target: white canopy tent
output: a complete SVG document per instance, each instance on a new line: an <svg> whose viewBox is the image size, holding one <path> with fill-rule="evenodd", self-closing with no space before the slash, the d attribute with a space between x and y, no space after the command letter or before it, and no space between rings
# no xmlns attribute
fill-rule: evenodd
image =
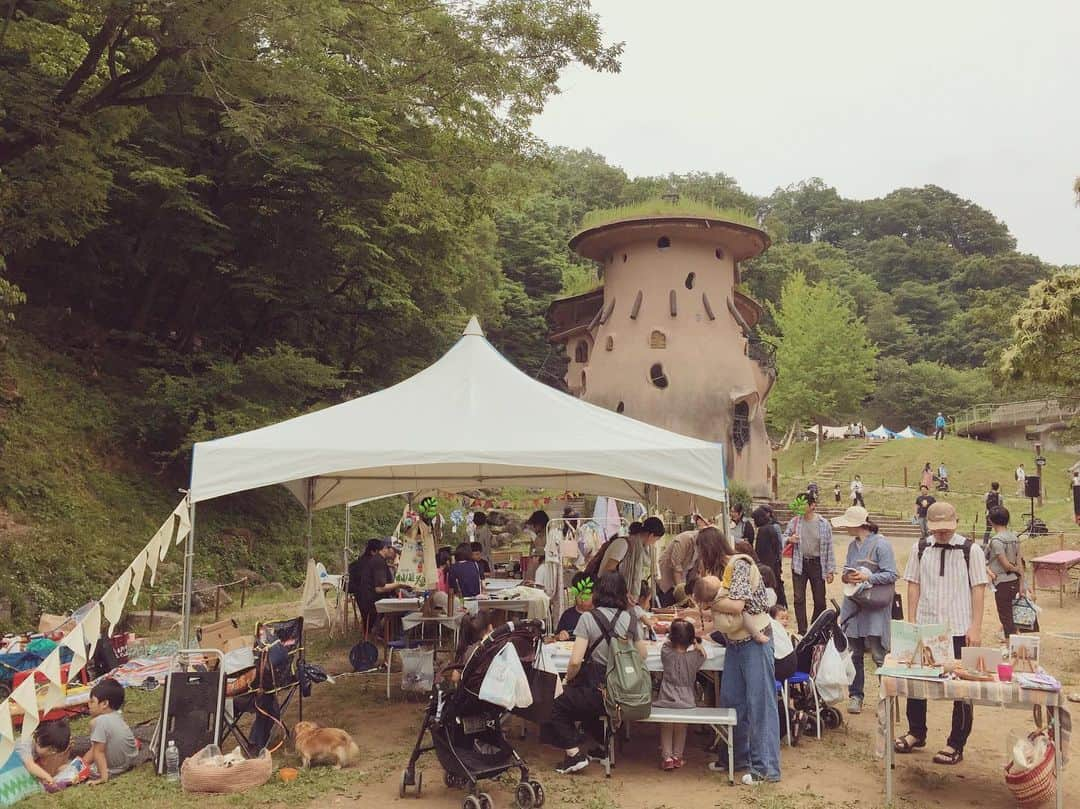
<svg viewBox="0 0 1080 809"><path fill-rule="evenodd" d="M185 642L189 634L190 568L194 550L195 505L202 501L269 485L284 484L310 512L356 501L436 489L456 491L526 485L575 491L662 504L669 493L722 504L727 499L722 445L668 431L574 398L526 376L489 344L474 316L457 343L433 365L390 388L267 427L194 445L189 495L192 523L185 568Z"/></svg>

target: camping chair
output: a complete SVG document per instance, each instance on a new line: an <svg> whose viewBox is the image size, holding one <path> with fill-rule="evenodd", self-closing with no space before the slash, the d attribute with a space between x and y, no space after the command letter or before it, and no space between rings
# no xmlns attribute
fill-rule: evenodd
<svg viewBox="0 0 1080 809"><path fill-rule="evenodd" d="M227 688L232 708L226 711L222 739L233 734L247 756L255 755L270 741L274 725L280 726L286 740L290 735L288 729L280 718L286 711L293 698L297 696L299 720L303 719L303 692L301 673L305 663L303 639L303 617L278 621L259 623L256 628L253 652L255 663L253 668L238 673L230 682ZM255 721L246 734L238 724L245 713L255 714Z"/></svg>

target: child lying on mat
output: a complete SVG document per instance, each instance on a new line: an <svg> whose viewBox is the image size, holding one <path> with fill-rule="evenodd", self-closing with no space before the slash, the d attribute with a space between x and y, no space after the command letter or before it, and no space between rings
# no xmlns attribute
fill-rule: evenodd
<svg viewBox="0 0 1080 809"><path fill-rule="evenodd" d="M24 737L15 746L15 751L20 757L26 770L47 788L57 783L57 776L69 762L70 729L66 718L61 720L42 722L34 731L31 738Z"/></svg>

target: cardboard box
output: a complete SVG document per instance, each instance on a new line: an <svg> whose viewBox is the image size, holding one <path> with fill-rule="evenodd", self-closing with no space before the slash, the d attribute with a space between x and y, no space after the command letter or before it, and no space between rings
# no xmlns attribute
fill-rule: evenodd
<svg viewBox="0 0 1080 809"><path fill-rule="evenodd" d="M227 651L226 645L229 641L240 637L240 632L238 622L230 618L196 629L196 635L200 648L207 649L217 649L223 651Z"/></svg>

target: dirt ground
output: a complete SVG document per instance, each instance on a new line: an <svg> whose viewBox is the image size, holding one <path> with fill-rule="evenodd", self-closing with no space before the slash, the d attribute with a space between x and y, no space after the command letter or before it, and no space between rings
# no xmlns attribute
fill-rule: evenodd
<svg viewBox="0 0 1080 809"><path fill-rule="evenodd" d="M846 715L841 729L825 732L822 739L806 738L796 748L782 747L782 783L757 787L729 786L725 777L705 770L710 756L703 751L706 736L689 735L686 768L667 773L658 769L658 727L637 726L610 780L596 764L573 776L560 776L552 770L562 753L539 744L534 727L516 746L548 793L546 806L588 809L671 809L687 807L760 807L764 809L831 807L872 807L884 805L884 774L882 761L875 756L875 713L877 682L868 657L867 706L861 716ZM325 723L344 727L354 733L363 753L354 786L320 797L312 807L384 806L460 807L464 793L444 787L441 770L432 753L421 758L424 782L422 798L398 798L398 780L418 730L423 708L422 700L395 692L391 701L385 699L385 676L351 675L332 686L321 686L305 705L305 714ZM927 749L896 758L896 805L911 807L970 806L1005 809L1014 806L1003 780L1002 767L1009 732L1024 733L1033 728L1030 711L976 707L973 732L962 763L954 768L932 764L931 757L948 736L950 704L932 701L929 712L930 735ZM1080 690L1080 601L1068 594L1062 610L1056 594L1041 592L1043 664L1064 683L1066 692ZM512 789L516 773L487 788L499 809L513 806ZM1080 798L1080 766L1065 770L1066 806L1075 805ZM984 622L984 645L992 645L1000 627L988 597ZM896 547L901 572L911 547ZM347 669L343 659L328 661L329 670ZM830 587L830 595L840 600L839 582ZM1073 639L1057 637L1055 633L1077 633ZM837 540L837 552L842 560L844 543Z"/></svg>

